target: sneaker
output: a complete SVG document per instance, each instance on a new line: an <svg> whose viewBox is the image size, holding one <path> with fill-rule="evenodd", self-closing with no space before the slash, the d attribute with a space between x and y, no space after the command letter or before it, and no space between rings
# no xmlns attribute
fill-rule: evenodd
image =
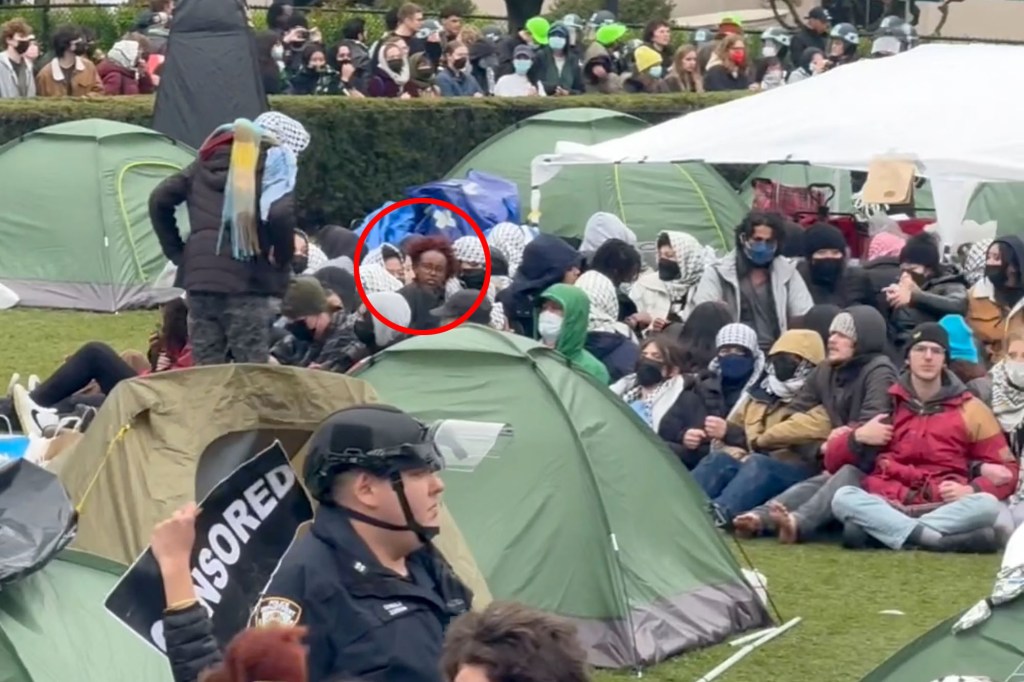
<svg viewBox="0 0 1024 682"><path fill-rule="evenodd" d="M20 385L14 385L12 393L15 411L24 433L32 437L42 437L44 428L51 426L56 426L59 422L59 416L56 410L39 406L33 401L27 389Z"/></svg>
<svg viewBox="0 0 1024 682"><path fill-rule="evenodd" d="M27 388L29 392L34 392L41 382L39 375L31 374L28 379L27 384Z"/></svg>
<svg viewBox="0 0 1024 682"><path fill-rule="evenodd" d="M19 385L20 379L21 378L19 373L13 373L10 378L5 395L7 397L12 397L13 391L15 386Z"/></svg>

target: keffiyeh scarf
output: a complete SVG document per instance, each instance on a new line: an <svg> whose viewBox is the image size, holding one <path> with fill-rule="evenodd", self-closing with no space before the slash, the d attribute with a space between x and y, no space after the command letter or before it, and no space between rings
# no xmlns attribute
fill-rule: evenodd
<svg viewBox="0 0 1024 682"><path fill-rule="evenodd" d="M359 267L359 272L360 280L366 293L396 292L404 286L403 283L393 276L381 265L370 264Z"/></svg>
<svg viewBox="0 0 1024 682"><path fill-rule="evenodd" d="M988 251L994 240L990 239L984 239L973 244L968 250L964 260L963 273L968 282L969 286L973 286L984 277L984 272Z"/></svg>
<svg viewBox="0 0 1024 682"><path fill-rule="evenodd" d="M583 290L590 301L590 307L587 332L602 332L617 333L628 337L632 336L627 327L618 321L619 303L615 288L610 279L601 273L591 270L581 275L574 285Z"/></svg>
<svg viewBox="0 0 1024 682"><path fill-rule="evenodd" d="M759 381L765 366L765 357L757 342L757 333L750 327L741 323L732 323L723 327L716 337L716 347L721 348L725 346L740 346L750 351L754 359L754 367L751 376L743 390L744 394L748 392L752 385ZM720 371L719 361L717 357L709 365L710 370L717 373ZM745 401L740 398L730 414L730 417Z"/></svg>
<svg viewBox="0 0 1024 682"><path fill-rule="evenodd" d="M667 237L675 254L675 259L680 268L681 275L680 279L664 282L673 302L673 312L676 312L681 303L685 302L690 292L699 282L703 274L706 263L706 251L693 236L685 233L673 231L665 231L659 234L659 238L663 235Z"/></svg>
<svg viewBox="0 0 1024 682"><path fill-rule="evenodd" d="M510 276L514 276L521 263L526 245L532 240L533 236L529 229L509 222L504 222L497 225L491 230L488 236L488 243L490 247L500 249L508 262Z"/></svg>

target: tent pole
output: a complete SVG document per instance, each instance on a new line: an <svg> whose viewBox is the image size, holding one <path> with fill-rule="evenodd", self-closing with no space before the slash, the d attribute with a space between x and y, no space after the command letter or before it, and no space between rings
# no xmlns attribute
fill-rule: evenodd
<svg viewBox="0 0 1024 682"><path fill-rule="evenodd" d="M762 637L748 644L703 676L696 682L711 682L719 677L743 658L757 648L777 637L798 624L802 621L802 617L796 617L785 624L768 632Z"/></svg>

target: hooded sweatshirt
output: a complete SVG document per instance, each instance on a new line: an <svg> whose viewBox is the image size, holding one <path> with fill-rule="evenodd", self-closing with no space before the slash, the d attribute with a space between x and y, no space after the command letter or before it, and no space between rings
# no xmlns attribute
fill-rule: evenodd
<svg viewBox="0 0 1024 682"><path fill-rule="evenodd" d="M551 235L541 234L528 243L523 251L522 259L509 287L499 293L496 299L502 306L512 331L534 339L536 305L537 297L547 288L563 280L567 271L580 264L580 254L571 246L559 238ZM586 324L586 315L584 315L584 332Z"/></svg>
<svg viewBox="0 0 1024 682"><path fill-rule="evenodd" d="M589 299L583 290L573 286L559 283L547 288L539 298L543 301L548 300L558 303L563 311L562 327L554 349L567 358L573 364L606 385L610 383L610 377L607 369L600 361L584 348L586 339L590 305Z"/></svg>
<svg viewBox="0 0 1024 682"><path fill-rule="evenodd" d="M751 385L730 417L723 449L734 456L741 457L751 452L763 452L781 461L805 464L810 468L815 466L817 453L831 429L827 413L820 407L812 412L819 428L792 429L789 419L793 414L792 403L795 396L781 396L770 363L755 383ZM805 362L794 377L782 383L785 390L799 392L809 376L825 357L824 343L817 332L810 330L791 330L784 333L772 347L769 356L785 353L800 357Z"/></svg>
<svg viewBox="0 0 1024 682"><path fill-rule="evenodd" d="M620 239L633 247L637 242L637 238L634 232L616 215L606 212L596 212L588 220L584 231L584 235L579 250L589 261L600 246L610 239Z"/></svg>
<svg viewBox="0 0 1024 682"><path fill-rule="evenodd" d="M999 424L987 406L969 392L964 384L951 373L946 370L940 392L925 401L916 397L909 372L905 372L888 393L892 401L893 438L884 446L862 483L864 490L896 504L905 505L941 503L940 485L947 481L968 484L977 492L986 492L1004 500L1015 490L1019 466L1011 453ZM833 472L846 463L857 463L859 457L848 448L853 439L831 440L825 452L826 467ZM999 486L983 476L973 476L974 464L987 464L1006 466L1011 474L1010 482Z"/></svg>
<svg viewBox="0 0 1024 682"><path fill-rule="evenodd" d="M891 412L892 402L887 390L897 379L895 367L885 352L886 342L886 323L880 312L870 306L853 306L844 311L852 317L856 335L853 358L837 365L825 360L808 378L792 405L793 415L789 421L794 430L802 430L802 436L809 438L821 432L815 408L823 407L828 416L830 428L862 425L877 415ZM858 457L858 463L864 471L869 471L873 465L874 452L853 441L851 431L850 448Z"/></svg>

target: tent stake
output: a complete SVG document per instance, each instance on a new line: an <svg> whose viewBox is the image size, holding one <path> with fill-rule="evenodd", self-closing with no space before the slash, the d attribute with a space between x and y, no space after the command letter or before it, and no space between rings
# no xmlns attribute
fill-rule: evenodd
<svg viewBox="0 0 1024 682"><path fill-rule="evenodd" d="M777 637L801 622L802 617L797 617L777 628L770 630L761 637L748 644L699 679L698 682L710 682L716 679L743 658L755 649L773 639Z"/></svg>

